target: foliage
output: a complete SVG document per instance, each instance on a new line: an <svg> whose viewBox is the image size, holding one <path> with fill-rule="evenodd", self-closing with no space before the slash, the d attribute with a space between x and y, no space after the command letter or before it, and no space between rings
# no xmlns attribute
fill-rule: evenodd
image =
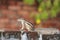
<svg viewBox="0 0 60 40"><path fill-rule="evenodd" d="M34 16L35 20L47 20L49 17L49 15L51 19L52 18L56 17L57 14L60 9L60 0L54 0L53 5L51 4L51 0L43 1L45 0L38 0L36 1L40 2L38 9L39 14L38 12L35 16L35 13Z"/></svg>
<svg viewBox="0 0 60 40"><path fill-rule="evenodd" d="M38 3L40 3L44 0L37 0Z"/></svg>
<svg viewBox="0 0 60 40"><path fill-rule="evenodd" d="M57 17L56 16L60 8L59 7L59 0L54 0L54 2L53 6L50 11L51 13L50 12L51 18Z"/></svg>
<svg viewBox="0 0 60 40"><path fill-rule="evenodd" d="M46 7L49 8L50 8L52 4L51 5L51 0L48 0L44 3L46 3Z"/></svg>
<svg viewBox="0 0 60 40"><path fill-rule="evenodd" d="M41 23L40 14L39 13L35 15L35 20L36 24L40 24Z"/></svg>
<svg viewBox="0 0 60 40"><path fill-rule="evenodd" d="M42 2L39 6L38 11L40 12L45 10L46 8L46 6L44 2Z"/></svg>
<svg viewBox="0 0 60 40"><path fill-rule="evenodd" d="M50 11L51 13L50 12L51 18L56 17L56 12L57 14L56 10L55 11L54 9Z"/></svg>
<svg viewBox="0 0 60 40"><path fill-rule="evenodd" d="M46 11L42 12L40 15L40 19L45 20L49 19L48 18L48 12Z"/></svg>
<svg viewBox="0 0 60 40"><path fill-rule="evenodd" d="M40 6L39 6L38 10L41 14L40 13L41 19L45 19L45 20L49 18L48 15L49 17L49 13L51 18L52 18L56 17L58 10L59 12L60 7L58 6L60 5L59 2L60 4L59 0L54 0L53 5L52 7L51 0L47 0L45 3L45 1L41 2ZM48 8L49 10L47 10ZM50 8L51 9L49 9L49 8Z"/></svg>
<svg viewBox="0 0 60 40"><path fill-rule="evenodd" d="M59 0L55 0L54 3L54 7L59 7Z"/></svg>
<svg viewBox="0 0 60 40"><path fill-rule="evenodd" d="M59 10L59 8L53 7L50 11L51 18L57 17L56 16Z"/></svg>
<svg viewBox="0 0 60 40"><path fill-rule="evenodd" d="M35 1L36 0L23 0L24 3L29 5L33 5Z"/></svg>

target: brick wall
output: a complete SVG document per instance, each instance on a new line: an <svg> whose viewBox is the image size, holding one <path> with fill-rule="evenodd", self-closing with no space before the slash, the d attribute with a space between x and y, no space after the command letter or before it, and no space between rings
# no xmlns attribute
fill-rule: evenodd
<svg viewBox="0 0 60 40"><path fill-rule="evenodd" d="M16 23L18 22L16 22L18 18L22 18L21 17L32 23L34 25L35 24L34 19L30 17L31 12L35 13L36 11L36 7L34 6L30 6L26 5L22 2L17 1L19 2L13 1L8 1L8 5L9 3L8 7L7 5L0 5L0 29L3 28L7 29L5 30L9 30L12 29L10 30L15 30L20 29L16 27ZM52 22L54 21L49 20L44 23L42 23L42 27L55 27L56 25L56 28L60 28L60 22L54 23ZM11 22L11 20L14 20L14 22ZM37 28L37 25L34 26ZM15 29L13 29L13 28L14 28Z"/></svg>
<svg viewBox="0 0 60 40"><path fill-rule="evenodd" d="M23 4L23 2L17 2L16 5L14 1L10 1L9 4L9 6L3 5L0 6L0 15L1 13L0 20L0 30L2 28L6 30L16 30L22 27L19 27L19 25L17 25L17 19L22 17L23 18L32 23L33 25L34 23L33 17L32 19L30 16L30 14L33 10L34 12L36 8L34 6L33 8L29 6Z"/></svg>

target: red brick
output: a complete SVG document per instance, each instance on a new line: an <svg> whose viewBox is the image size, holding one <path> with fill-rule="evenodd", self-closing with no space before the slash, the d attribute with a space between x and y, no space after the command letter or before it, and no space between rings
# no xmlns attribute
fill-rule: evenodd
<svg viewBox="0 0 60 40"><path fill-rule="evenodd" d="M17 2L17 5L20 6L24 5L23 2L19 2L21 1Z"/></svg>
<svg viewBox="0 0 60 40"><path fill-rule="evenodd" d="M14 11L9 10L8 15L6 15L10 18L17 18L17 13Z"/></svg>
<svg viewBox="0 0 60 40"><path fill-rule="evenodd" d="M0 9L7 9L7 6L6 5L2 5L1 4Z"/></svg>
<svg viewBox="0 0 60 40"><path fill-rule="evenodd" d="M8 3L10 5L15 5L17 3L13 0L9 0Z"/></svg>
<svg viewBox="0 0 60 40"><path fill-rule="evenodd" d="M7 18L0 18L0 23L8 23L9 21L9 19Z"/></svg>
<svg viewBox="0 0 60 40"><path fill-rule="evenodd" d="M28 10L29 7L25 5L23 6L23 10Z"/></svg>
<svg viewBox="0 0 60 40"><path fill-rule="evenodd" d="M2 14L7 15L8 14L8 10L5 9L5 11L3 8L2 13Z"/></svg>
<svg viewBox="0 0 60 40"><path fill-rule="evenodd" d="M21 10L21 7L19 6L8 6L8 9L11 10L18 10L16 11Z"/></svg>

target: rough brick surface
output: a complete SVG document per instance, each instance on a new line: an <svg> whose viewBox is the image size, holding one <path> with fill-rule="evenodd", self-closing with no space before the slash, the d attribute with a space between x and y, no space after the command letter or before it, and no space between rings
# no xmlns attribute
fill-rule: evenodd
<svg viewBox="0 0 60 40"><path fill-rule="evenodd" d="M17 31L20 30L21 27L20 24L17 25L17 20L18 18L23 18L28 21L31 22L34 25L35 24L34 19L30 17L31 12L33 12L35 15L36 7L34 6L32 7L32 6L27 6L27 5L25 5L24 3L21 2L17 2L17 3L13 1L10 1L8 4L10 5L7 7L7 6L4 6L2 5L2 6L0 6L0 8L1 10L0 10L0 29L3 29L7 31ZM47 22L42 24L42 27L52 27L53 26L54 27L54 26L58 26L56 28L60 28L60 22L53 23L53 21L48 20ZM33 26L37 28L37 25ZM59 19L55 19L55 20L59 20ZM8 9L7 9L8 8Z"/></svg>

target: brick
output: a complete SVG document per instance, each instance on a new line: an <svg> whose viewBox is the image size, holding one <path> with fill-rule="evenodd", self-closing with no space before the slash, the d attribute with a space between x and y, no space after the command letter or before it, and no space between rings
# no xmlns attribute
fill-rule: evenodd
<svg viewBox="0 0 60 40"><path fill-rule="evenodd" d="M0 23L8 23L9 21L9 19L7 18L0 18Z"/></svg>
<svg viewBox="0 0 60 40"><path fill-rule="evenodd" d="M17 27L17 22L13 20L11 21L10 22L12 27Z"/></svg>
<svg viewBox="0 0 60 40"><path fill-rule="evenodd" d="M23 6L23 10L28 10L29 7L25 5Z"/></svg>
<svg viewBox="0 0 60 40"><path fill-rule="evenodd" d="M11 10L21 10L21 7L19 6L10 6L12 5L8 6L8 9Z"/></svg>
<svg viewBox="0 0 60 40"><path fill-rule="evenodd" d="M10 5L15 5L17 3L13 0L9 0L8 3Z"/></svg>
<svg viewBox="0 0 60 40"><path fill-rule="evenodd" d="M17 18L17 13L14 11L9 10L8 14L9 13L7 16L10 18Z"/></svg>
<svg viewBox="0 0 60 40"><path fill-rule="evenodd" d="M24 10L20 10L22 11L18 11L18 15L22 17L26 17L29 16L29 12Z"/></svg>
<svg viewBox="0 0 60 40"><path fill-rule="evenodd" d="M7 9L7 6L6 5L2 5L1 4L0 9Z"/></svg>
<svg viewBox="0 0 60 40"><path fill-rule="evenodd" d="M7 15L8 14L8 10L4 9L6 10L2 9L4 10L1 10L1 12L3 15Z"/></svg>
<svg viewBox="0 0 60 40"><path fill-rule="evenodd" d="M23 2L19 2L21 1L17 2L18 7L19 6L23 6L24 5Z"/></svg>
<svg viewBox="0 0 60 40"><path fill-rule="evenodd" d="M0 18L0 29L4 29L4 27L7 26L5 25L9 23L9 19L7 18Z"/></svg>

